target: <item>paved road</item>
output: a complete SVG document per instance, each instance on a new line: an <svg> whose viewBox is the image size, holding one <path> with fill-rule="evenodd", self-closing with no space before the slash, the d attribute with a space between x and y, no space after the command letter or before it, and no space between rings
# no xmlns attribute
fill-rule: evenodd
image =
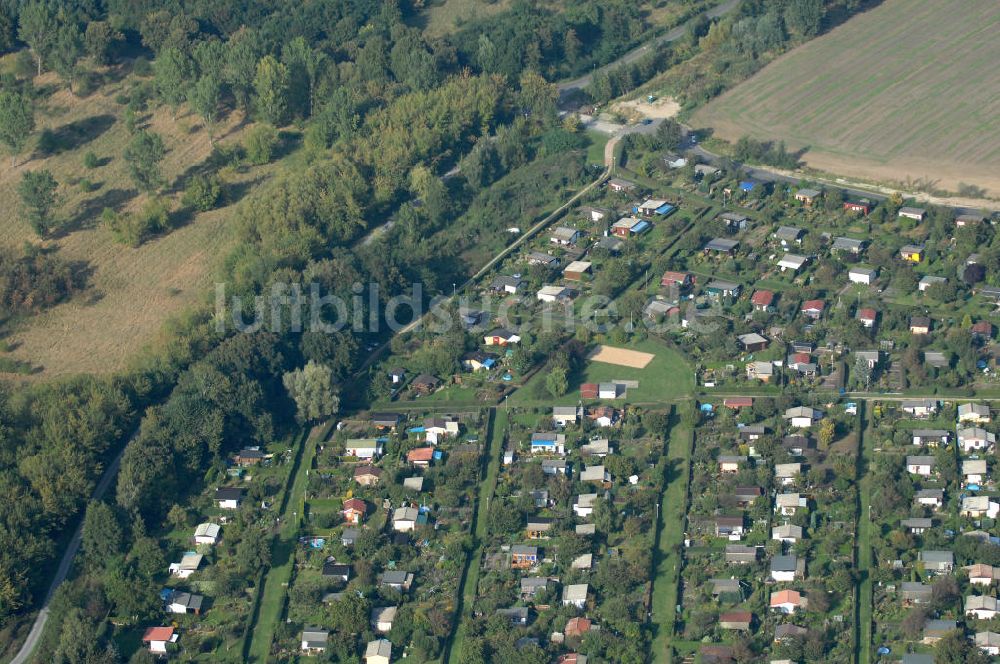
<svg viewBox="0 0 1000 664"><path fill-rule="evenodd" d="M598 72L604 73L618 66L636 61L657 47L670 42L678 40L686 34L689 26L696 20L692 20L679 26L660 36L630 51L615 61L597 69L589 74L557 84L561 96L566 94L573 90L585 88L592 82L594 75ZM739 4L740 0L728 0L705 12L704 16L710 19L719 17L730 11Z"/></svg>
<svg viewBox="0 0 1000 664"><path fill-rule="evenodd" d="M42 635L48 619L51 602L55 592L68 575L80 546L82 537L83 519L81 514L80 521L72 538L64 553L63 557L52 581L43 604L21 649L9 664L25 664L29 661ZM101 500L117 475L126 444L107 468L96 486L92 495L92 500ZM139 434L137 429L129 442Z"/></svg>

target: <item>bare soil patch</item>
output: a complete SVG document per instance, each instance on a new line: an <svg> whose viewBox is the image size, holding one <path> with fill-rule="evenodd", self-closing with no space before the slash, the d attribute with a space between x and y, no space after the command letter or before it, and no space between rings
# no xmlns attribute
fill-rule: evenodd
<svg viewBox="0 0 1000 664"><path fill-rule="evenodd" d="M641 99L618 102L612 107L612 111L619 113L632 121L644 118L657 119L666 119L675 117L681 110L680 104L670 97L661 97L651 102Z"/></svg>
<svg viewBox="0 0 1000 664"><path fill-rule="evenodd" d="M588 356L588 359L592 361L640 369L644 368L655 358L654 354L603 345L597 345Z"/></svg>

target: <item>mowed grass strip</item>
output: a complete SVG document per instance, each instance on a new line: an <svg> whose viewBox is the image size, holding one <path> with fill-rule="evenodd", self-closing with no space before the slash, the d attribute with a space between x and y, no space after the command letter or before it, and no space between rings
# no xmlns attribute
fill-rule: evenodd
<svg viewBox="0 0 1000 664"><path fill-rule="evenodd" d="M870 517L872 490L870 471L873 459L874 427L868 409L869 404L862 402L863 430L860 441L859 460L859 504L857 546L857 571L859 580L857 593L858 647L855 659L861 664L867 664L871 661L873 644L873 533L875 527Z"/></svg>
<svg viewBox="0 0 1000 664"><path fill-rule="evenodd" d="M804 160L811 166L855 176L901 182L924 177L954 191L959 181L977 184L1000 194L1000 114L995 113L995 101L1000 91L1000 43L1000 5L993 0L966 0L959 11L954 4L932 0L890 0L779 58L745 82L694 114L693 125L714 128L716 135L733 141L745 134L761 140L785 140L791 149L809 148Z"/></svg>
<svg viewBox="0 0 1000 664"><path fill-rule="evenodd" d="M460 602L456 609L458 623L454 630L454 637L446 647L443 659L448 664L461 664L465 640L467 636L468 622L472 617L471 611L475 600L482 563L483 544L487 537L488 511L490 501L493 497L497 482L502 454L502 446L507 434L509 424L506 411L494 409L490 412L491 422L491 431L486 452L486 469L484 479L480 482L475 514L475 522L473 530L474 548L468 557L460 588Z"/></svg>
<svg viewBox="0 0 1000 664"><path fill-rule="evenodd" d="M298 439L301 450L291 471L290 487L283 496L281 514L281 527L271 546L271 566L265 578L262 593L250 638L247 661L261 663L270 661L270 650L278 623L281 618L295 560L295 551L302 521L305 492L308 477L307 472L312 464L318 440L326 438L330 425L315 428L304 440Z"/></svg>
<svg viewBox="0 0 1000 664"><path fill-rule="evenodd" d="M679 584L683 561L682 557L690 466L690 458L693 445L693 433L690 428L675 421L671 430L666 458L667 464L664 490L661 498L653 581L652 619L655 629L652 651L655 664L666 664L672 661L672 641L676 616L675 608L679 601ZM673 415L676 421L676 408Z"/></svg>

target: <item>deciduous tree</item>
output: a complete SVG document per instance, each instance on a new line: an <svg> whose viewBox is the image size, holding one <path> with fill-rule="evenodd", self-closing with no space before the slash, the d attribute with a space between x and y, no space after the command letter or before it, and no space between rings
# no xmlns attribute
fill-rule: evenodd
<svg viewBox="0 0 1000 664"><path fill-rule="evenodd" d="M11 153L11 168L15 165L16 156L22 152L30 136L35 128L34 104L26 95L7 90L0 93L0 139Z"/></svg>
<svg viewBox="0 0 1000 664"><path fill-rule="evenodd" d="M54 225L52 213L57 201L56 195L57 183L50 171L46 170L25 172L18 187L18 192L23 205L26 219L38 236L45 236Z"/></svg>
<svg viewBox="0 0 1000 664"><path fill-rule="evenodd" d="M270 54L261 59L257 66L253 84L255 93L255 107L260 119L269 124L280 127L284 122L286 116L288 104L289 82L288 67L278 61Z"/></svg>
<svg viewBox="0 0 1000 664"><path fill-rule="evenodd" d="M298 419L303 422L312 422L333 416L338 412L340 403L339 391L335 383L332 370L325 365L310 360L304 367L286 373L282 379L289 396L296 402Z"/></svg>
<svg viewBox="0 0 1000 664"><path fill-rule="evenodd" d="M250 107L251 94L254 88L254 80L256 75L259 53L261 49L256 32L244 29L240 29L225 43L227 48L224 71L225 78L240 108L247 112Z"/></svg>
<svg viewBox="0 0 1000 664"><path fill-rule="evenodd" d="M97 65L105 65L109 63L111 51L114 45L124 39L123 33L115 28L109 21L91 21L87 25L84 35L84 46L87 53Z"/></svg>
<svg viewBox="0 0 1000 664"><path fill-rule="evenodd" d="M214 131L216 122L218 118L218 113L221 96L221 81L211 74L207 74L200 77L191 89L188 96L188 100L193 110L201 117L205 124L205 128L210 140L210 144L214 145Z"/></svg>
<svg viewBox="0 0 1000 664"><path fill-rule="evenodd" d="M44 59L48 57L56 41L58 27L55 14L48 3L43 0L35 0L22 7L19 16L19 30L18 34L21 40L27 43L36 62L37 70L37 75L41 76Z"/></svg>
<svg viewBox="0 0 1000 664"><path fill-rule="evenodd" d="M160 52L153 65L155 77L155 82L158 94L165 103L170 106L175 116L178 108L186 99L188 92L188 84L193 74L193 64L189 56L179 49L174 47L169 47Z"/></svg>
<svg viewBox="0 0 1000 664"><path fill-rule="evenodd" d="M565 395L568 389L567 371L565 367L559 366L552 368L547 375L545 380L546 388L553 397L559 397Z"/></svg>
<svg viewBox="0 0 1000 664"><path fill-rule="evenodd" d="M136 134L126 149L123 156L127 164L129 173L133 180L139 188L145 191L153 191L162 184L162 178L160 170L160 164L165 156L166 150L163 140L158 134L147 130L142 130Z"/></svg>

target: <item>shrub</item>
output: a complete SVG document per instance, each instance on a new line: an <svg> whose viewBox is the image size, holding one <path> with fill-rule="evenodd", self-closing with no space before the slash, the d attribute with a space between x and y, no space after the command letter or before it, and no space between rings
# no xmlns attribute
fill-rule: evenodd
<svg viewBox="0 0 1000 664"><path fill-rule="evenodd" d="M542 137L542 142L547 156L582 148L587 140L581 135L573 133L562 128L556 128L545 133Z"/></svg>
<svg viewBox="0 0 1000 664"><path fill-rule="evenodd" d="M133 72L136 76L143 76L141 77L151 76L153 72L149 61L143 57L139 57L134 61Z"/></svg>
<svg viewBox="0 0 1000 664"><path fill-rule="evenodd" d="M72 85L74 93L77 97L88 97L100 86L100 78L91 72L84 71L80 71L72 78Z"/></svg>
<svg viewBox="0 0 1000 664"><path fill-rule="evenodd" d="M83 158L83 165L88 169L93 169L98 167L102 164L99 158L93 151L88 151Z"/></svg>
<svg viewBox="0 0 1000 664"><path fill-rule="evenodd" d="M86 287L86 272L74 265L36 247L28 247L23 254L18 255L9 250L0 250L0 313L7 315L36 312L65 300Z"/></svg>
<svg viewBox="0 0 1000 664"><path fill-rule="evenodd" d="M183 203L200 211L207 211L217 206L222 199L223 187L222 180L217 173L208 175L197 175L190 178L187 184L183 198Z"/></svg>
<svg viewBox="0 0 1000 664"><path fill-rule="evenodd" d="M169 224L169 210L167 202L157 197L148 201L139 214L120 213L106 207L101 216L103 226L110 231L115 241L133 247L137 247L154 235L167 229Z"/></svg>
<svg viewBox="0 0 1000 664"><path fill-rule="evenodd" d="M272 158L274 150L278 142L278 133L276 129L269 125L259 125L248 132L246 147L246 154L249 161L255 165L263 165L269 163Z"/></svg>
<svg viewBox="0 0 1000 664"><path fill-rule="evenodd" d="M25 49L18 52L14 61L14 72L17 77L24 79L29 79L34 77L37 71L34 59L28 50Z"/></svg>

